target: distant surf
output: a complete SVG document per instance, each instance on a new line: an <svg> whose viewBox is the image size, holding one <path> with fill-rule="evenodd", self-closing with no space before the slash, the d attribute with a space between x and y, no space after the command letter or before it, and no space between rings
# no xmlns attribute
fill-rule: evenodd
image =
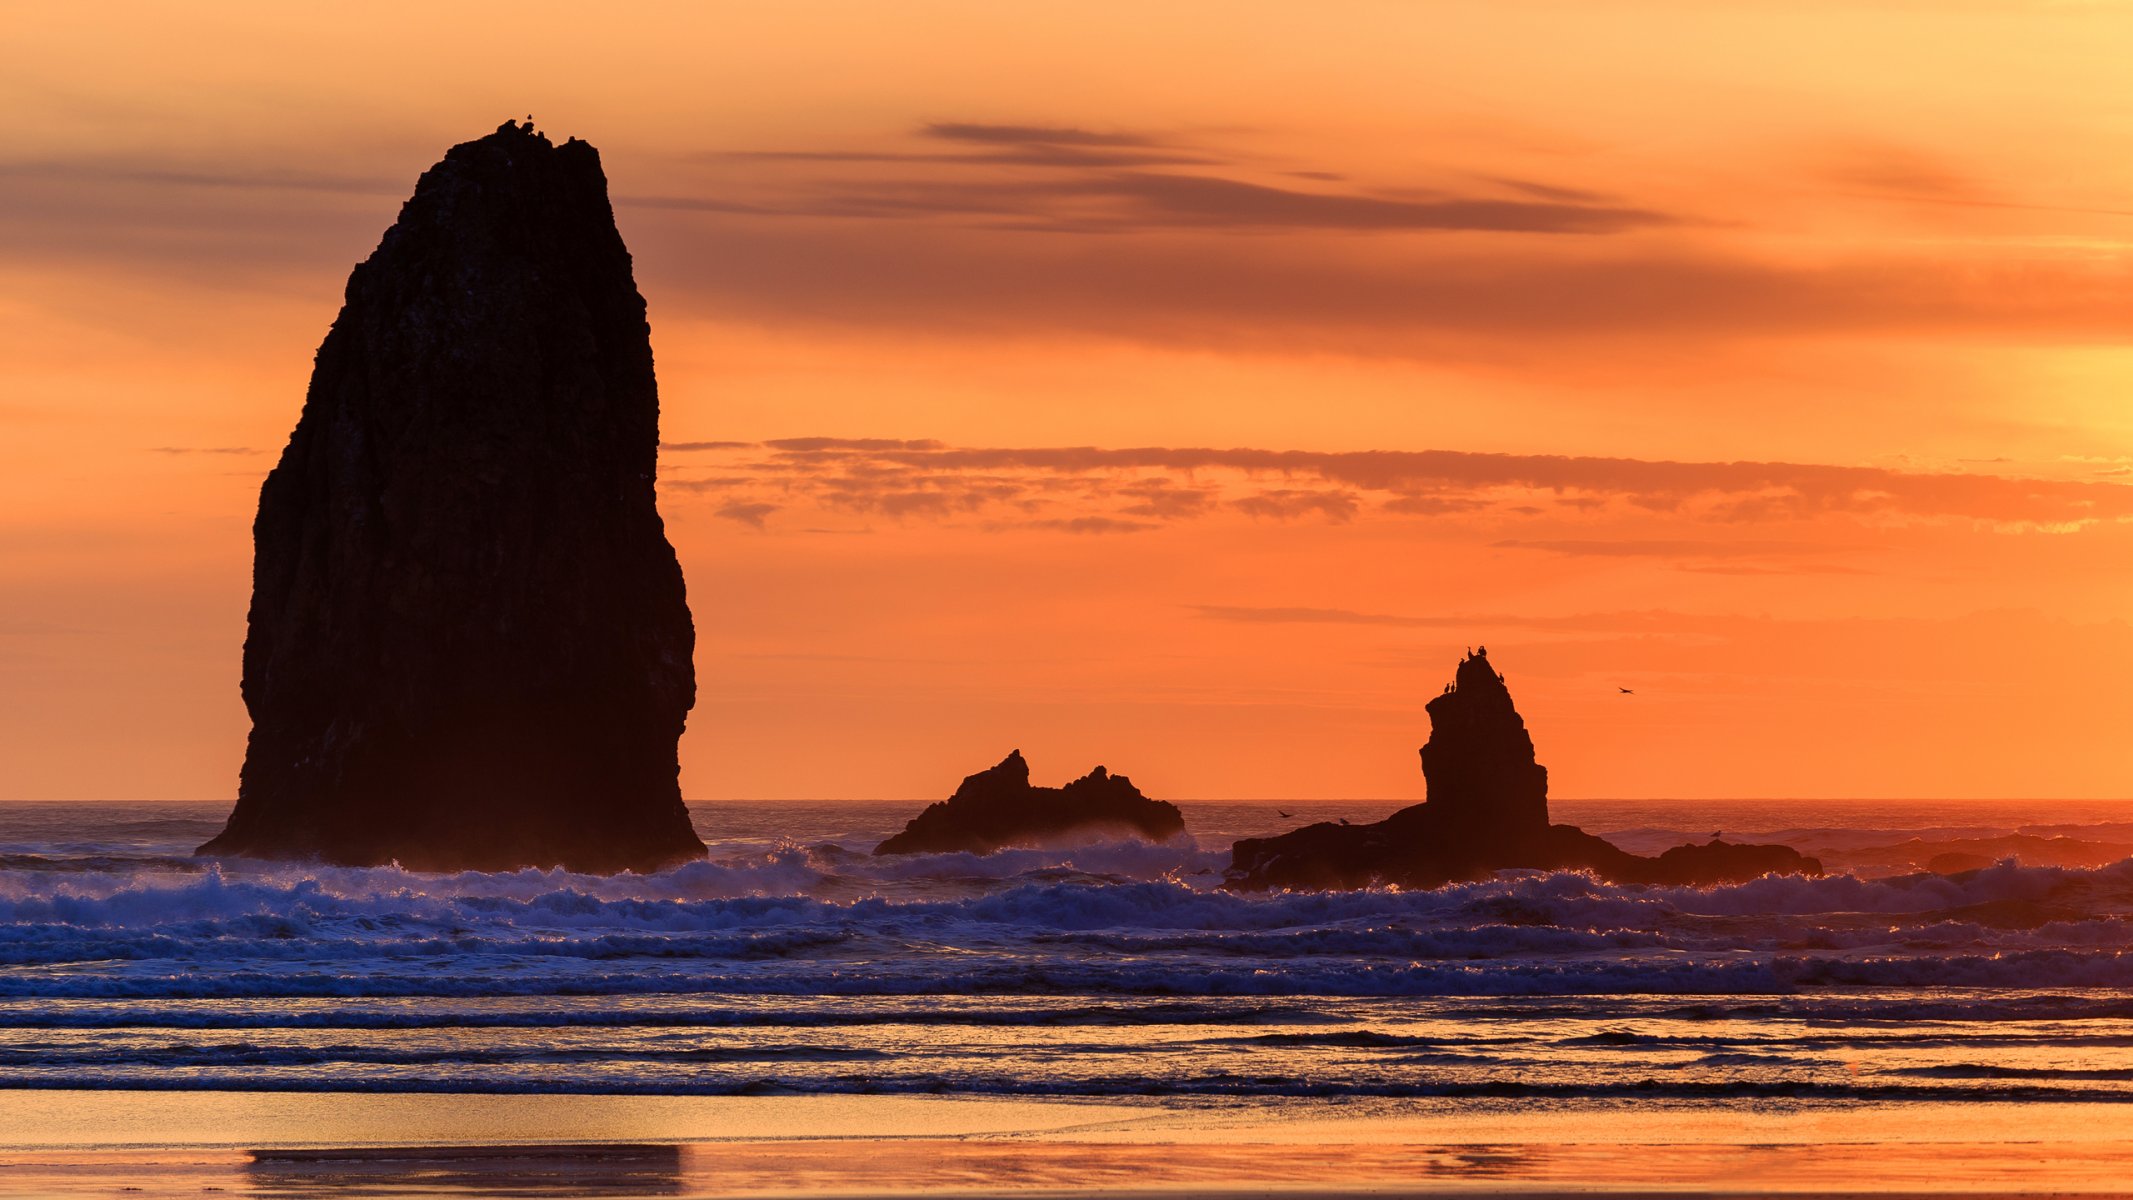
<svg viewBox="0 0 2133 1200"><path fill-rule="evenodd" d="M1576 874L1517 874L1435 890L1239 895L1219 889L1229 838L1280 823L1271 805L1182 805L1198 840L878 859L866 852L910 805L824 802L699 807L710 858L654 875L450 874L193 860L181 852L219 819L219 805L0 804L0 1086L627 1093L906 1092L1012 1095L1544 1096L2133 1099L2133 862L2032 867L2013 860L1947 875L1889 866L1891 845L1929 854L1937 841L2045 838L2062 855L2129 836L2129 806L2056 804L2042 833L1987 805L1879 806L1880 824L1862 825L1841 801L1738 808L1836 856L1840 873L1709 888L1615 888ZM1679 841L1665 805L1566 804L1587 827ZM1378 815L1362 804L1283 802L1300 819Z"/></svg>

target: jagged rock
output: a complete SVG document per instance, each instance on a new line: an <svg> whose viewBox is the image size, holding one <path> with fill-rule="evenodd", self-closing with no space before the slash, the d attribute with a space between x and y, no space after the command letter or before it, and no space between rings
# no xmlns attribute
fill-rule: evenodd
<svg viewBox="0 0 2133 1200"><path fill-rule="evenodd" d="M1676 847L1655 858L1636 856L1573 826L1550 824L1546 804L1547 777L1502 676L1488 663L1485 648L1461 661L1453 684L1426 705L1433 731L1421 753L1427 789L1425 802L1368 825L1319 823L1273 837L1241 840L1234 845L1226 885L1238 889L1333 889L1387 884L1427 888L1509 869L1586 870L1613 882L1643 884L1706 884L1737 881L1772 873L1819 873L1821 864L1786 847L1712 842Z"/></svg>
<svg viewBox="0 0 2133 1200"><path fill-rule="evenodd" d="M966 777L950 800L930 804L900 832L876 846L874 855L932 852L968 852L987 854L1007 846L1038 844L1076 837L1124 835L1162 841L1183 831L1183 818L1174 805L1145 797L1125 776L1110 774L1102 766L1061 788L1031 787L1027 763L1018 749L993 768Z"/></svg>
<svg viewBox="0 0 2133 1200"><path fill-rule="evenodd" d="M1426 704L1432 733L1420 753L1431 814L1439 836L1466 842L1524 844L1547 835L1547 769L1537 762L1533 743L1502 676L1489 664L1484 647L1482 653L1469 655L1458 666L1453 684Z"/></svg>
<svg viewBox="0 0 2133 1200"><path fill-rule="evenodd" d="M343 309L320 347L301 419L261 493L242 691L253 722L234 815L202 852L442 869L564 866L585 870L650 869L703 854L679 794L676 742L694 698L693 631L681 573L654 503L658 405L646 310L613 218L597 151L575 138L560 146L510 121L491 135L455 147L424 176L373 254L350 275Z"/></svg>

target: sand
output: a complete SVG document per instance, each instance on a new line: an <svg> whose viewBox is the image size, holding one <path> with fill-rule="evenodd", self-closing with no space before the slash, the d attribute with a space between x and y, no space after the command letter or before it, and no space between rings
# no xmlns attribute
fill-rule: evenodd
<svg viewBox="0 0 2133 1200"><path fill-rule="evenodd" d="M147 1092L17 1091L0 1093L0 1195L493 1196L1334 1196L1647 1194L1724 1195L2133 1195L2133 1106L1990 1104L1676 1106L1293 1102L1214 1105L848 1096L707 1098Z"/></svg>

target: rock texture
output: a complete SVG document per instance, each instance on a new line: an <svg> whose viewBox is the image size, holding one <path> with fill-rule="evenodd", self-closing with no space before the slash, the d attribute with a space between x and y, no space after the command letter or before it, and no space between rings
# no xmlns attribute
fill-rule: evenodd
<svg viewBox="0 0 2133 1200"><path fill-rule="evenodd" d="M651 869L703 854L678 791L676 743L694 699L693 630L680 570L654 503L658 405L646 310L613 218L598 152L575 138L557 147L531 127L508 122L491 135L455 147L424 176L373 254L350 275L343 309L320 347L301 419L261 493L242 689L253 723L236 808L225 830L200 851L432 869Z"/></svg>
<svg viewBox="0 0 2133 1200"><path fill-rule="evenodd" d="M1174 805L1145 797L1125 776L1109 774L1103 766L1060 788L1030 786L1028 765L1017 749L998 765L965 778L951 799L929 805L900 832L874 848L877 855L957 851L987 854L1007 846L1040 844L1068 838L1120 834L1160 841L1183 832L1183 818Z"/></svg>
<svg viewBox="0 0 2133 1200"><path fill-rule="evenodd" d="M1428 887L1511 869L1585 870L1617 883L1705 884L1743 880L1769 873L1820 873L1820 863L1783 846L1731 844L1720 841L1676 847L1655 858L1636 856L1572 826L1550 824L1546 805L1547 777L1502 676L1488 663L1485 650L1461 660L1453 684L1427 704L1433 731L1421 752L1427 800L1371 825L1316 824L1271 838L1241 840L1233 846L1228 885L1239 889L1355 888L1377 884Z"/></svg>

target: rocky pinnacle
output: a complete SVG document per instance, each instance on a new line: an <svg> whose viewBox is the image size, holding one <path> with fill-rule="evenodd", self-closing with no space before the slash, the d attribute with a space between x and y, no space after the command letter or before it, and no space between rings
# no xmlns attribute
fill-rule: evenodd
<svg viewBox="0 0 2133 1200"><path fill-rule="evenodd" d="M319 349L301 419L261 492L242 690L253 723L234 815L202 852L442 869L652 870L704 853L678 792L677 741L694 700L693 629L681 572L654 502L659 407L645 306L614 221L598 152L576 138L556 146L531 126L507 122L491 135L455 147L423 177L373 254L349 276L344 306Z"/></svg>

